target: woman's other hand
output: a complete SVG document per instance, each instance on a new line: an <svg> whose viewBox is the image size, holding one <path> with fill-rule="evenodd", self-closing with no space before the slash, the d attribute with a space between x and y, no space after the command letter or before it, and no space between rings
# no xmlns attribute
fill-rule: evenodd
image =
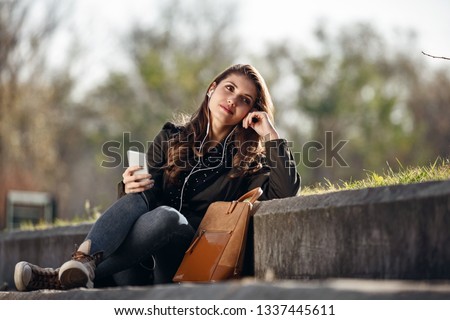
<svg viewBox="0 0 450 320"><path fill-rule="evenodd" d="M244 128L252 128L261 136L267 141L268 140L278 139L279 136L267 113L262 111L250 111L244 119L242 124Z"/></svg>
<svg viewBox="0 0 450 320"><path fill-rule="evenodd" d="M151 189L154 185L154 180L150 178L152 178L151 174L135 174L135 172L143 168L139 166L129 166L125 171L122 176L124 185L125 186L124 190L126 194L133 193L137 193L145 191Z"/></svg>

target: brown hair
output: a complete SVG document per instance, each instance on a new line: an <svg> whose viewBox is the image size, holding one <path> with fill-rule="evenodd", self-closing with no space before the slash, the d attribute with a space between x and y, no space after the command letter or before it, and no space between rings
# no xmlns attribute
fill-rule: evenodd
<svg viewBox="0 0 450 320"><path fill-rule="evenodd" d="M208 97L206 92L205 97L199 108L191 115L190 120L183 124L179 133L173 137L169 144L169 148L167 164L165 167L166 176L169 183L177 183L180 172L192 168L194 155L200 156L203 150L198 150L199 144L206 137L209 118ZM262 167L257 158L263 153L262 144L262 138L253 129L244 129L241 121L234 130L232 138L238 151L233 158L233 169L230 173L230 178L238 177L258 170ZM271 121L273 121L273 103L265 81L258 71L253 66L246 64L237 64L229 67L219 74L215 78L207 88L210 89L213 83L217 85L232 74L244 75L254 83L257 93L253 108L259 111L263 111L267 113Z"/></svg>

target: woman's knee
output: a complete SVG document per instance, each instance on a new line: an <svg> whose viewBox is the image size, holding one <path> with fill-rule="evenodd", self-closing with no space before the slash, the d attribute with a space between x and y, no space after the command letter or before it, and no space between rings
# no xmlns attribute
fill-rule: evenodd
<svg viewBox="0 0 450 320"><path fill-rule="evenodd" d="M176 226L181 225L188 225L188 222L185 216L183 215L177 210L169 206L167 206L163 205L158 207L153 210L156 219L160 220L165 223Z"/></svg>
<svg viewBox="0 0 450 320"><path fill-rule="evenodd" d="M180 231L190 227L185 217L175 209L171 207L167 206L160 206L140 216L133 227L135 232L142 232L147 233L151 230L162 232L165 234Z"/></svg>

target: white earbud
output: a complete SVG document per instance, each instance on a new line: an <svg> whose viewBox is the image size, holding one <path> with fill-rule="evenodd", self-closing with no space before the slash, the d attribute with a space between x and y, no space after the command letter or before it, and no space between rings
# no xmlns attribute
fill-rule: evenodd
<svg viewBox="0 0 450 320"><path fill-rule="evenodd" d="M209 96L209 99L214 91L214 89L213 89L209 90L209 92L207 94L208 98Z"/></svg>

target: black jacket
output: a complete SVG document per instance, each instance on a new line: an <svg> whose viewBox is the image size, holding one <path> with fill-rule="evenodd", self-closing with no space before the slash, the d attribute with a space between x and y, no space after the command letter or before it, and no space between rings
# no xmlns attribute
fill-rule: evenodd
<svg viewBox="0 0 450 320"><path fill-rule="evenodd" d="M295 196L300 188L300 177L296 169L296 164L285 139L278 139L265 142L266 155L260 159L263 167L253 174L231 179L228 175L232 167L231 165L234 151L233 143L218 144L216 148L207 153L201 158L194 171L190 174L191 170L183 171L180 175L180 181L178 185L166 184L164 177L164 171L160 169L167 163L168 142L173 135L179 133L180 129L172 123L166 123L150 145L147 154L148 158L149 172L155 181L154 187L144 192L151 209L165 204L180 210L180 199L182 194L181 212L193 227L197 228L209 205L215 201L230 201L235 200L248 191L257 187L261 187L263 191L260 201ZM124 183L120 182L118 188L118 197L124 196ZM183 185L186 178L187 182Z"/></svg>

